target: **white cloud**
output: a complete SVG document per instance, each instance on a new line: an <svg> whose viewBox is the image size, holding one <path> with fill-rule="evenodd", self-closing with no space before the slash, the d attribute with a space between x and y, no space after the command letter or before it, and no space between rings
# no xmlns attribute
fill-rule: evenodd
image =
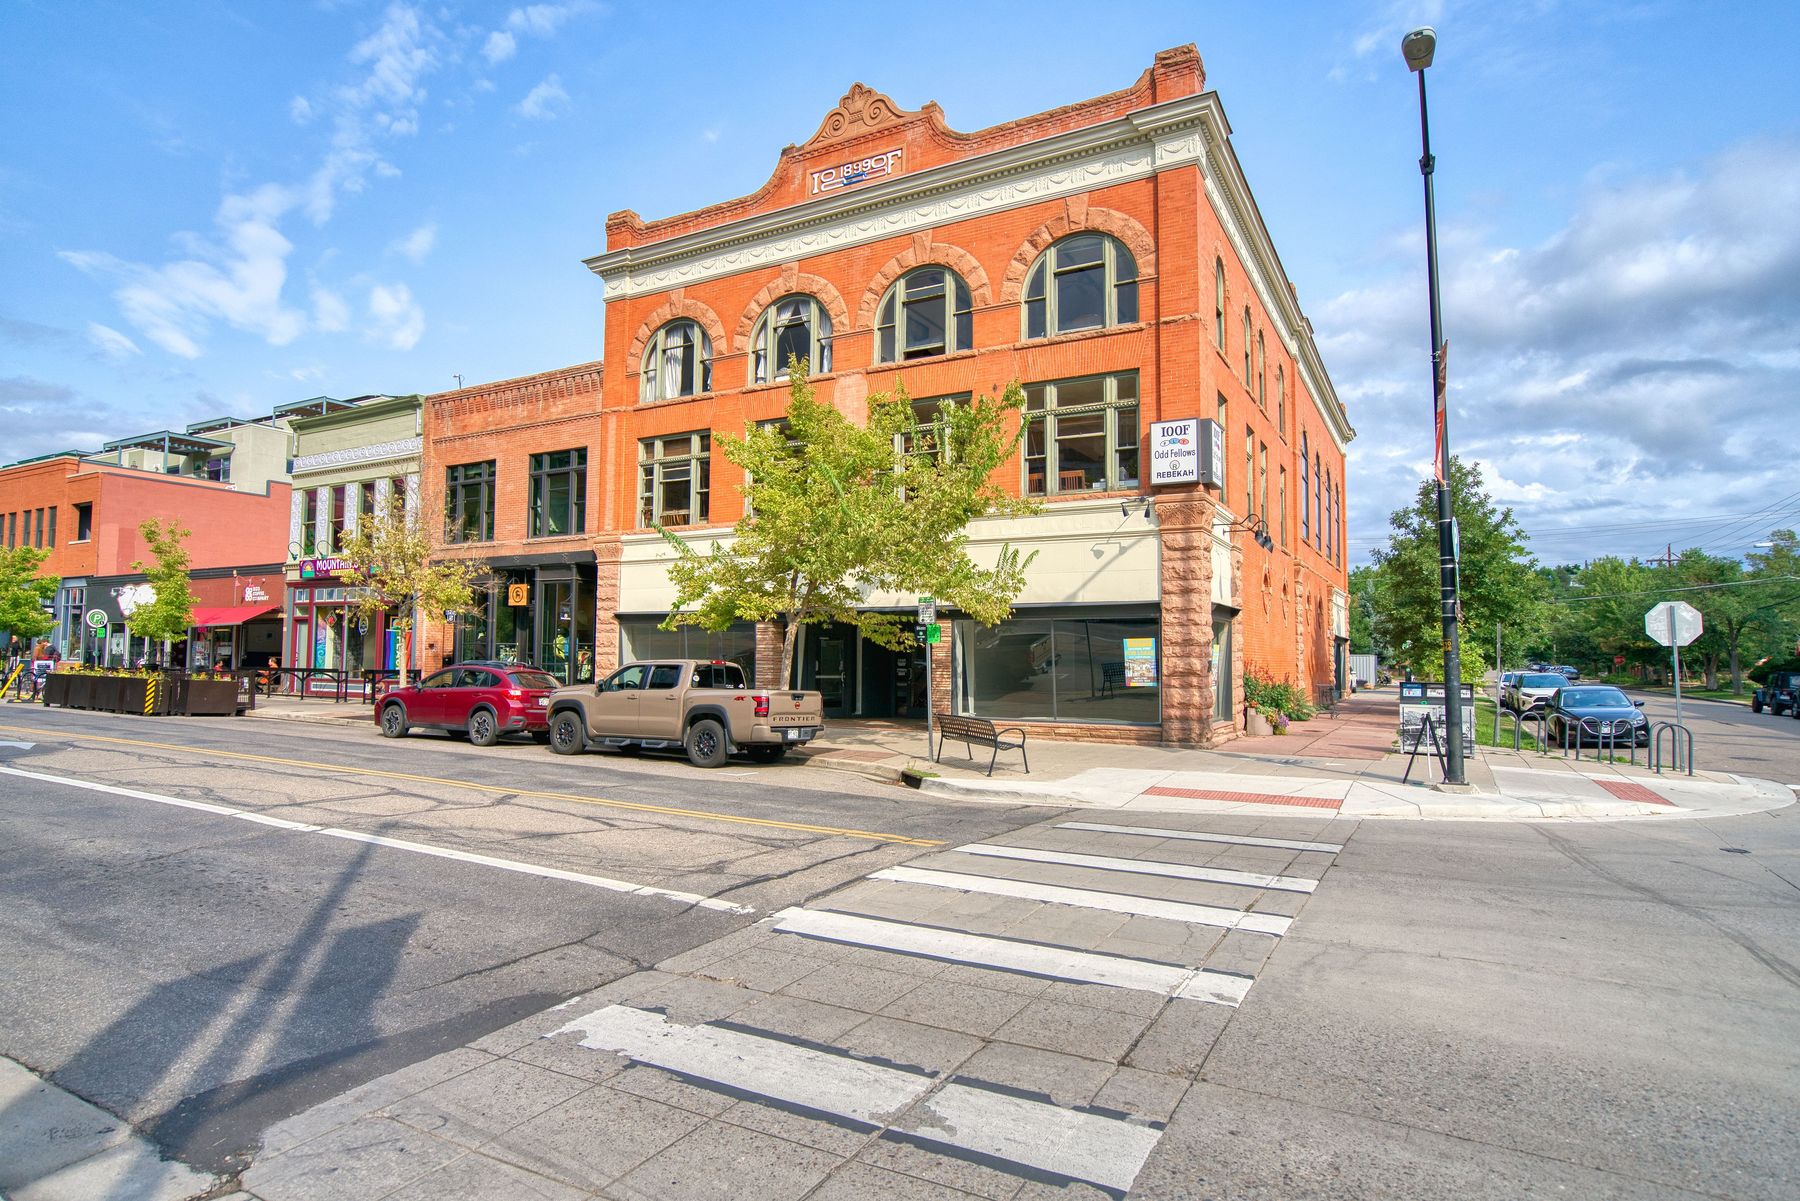
<svg viewBox="0 0 1800 1201"><path fill-rule="evenodd" d="M558 75L553 73L533 88L514 109L518 114L529 119L544 120L554 119L558 114L556 109L569 100L569 96L562 86Z"/></svg>
<svg viewBox="0 0 1800 1201"><path fill-rule="evenodd" d="M482 46L481 53L490 65L501 63L513 57L517 48L516 38L511 32L497 30L490 33Z"/></svg>
<svg viewBox="0 0 1800 1201"><path fill-rule="evenodd" d="M314 284L311 290L314 327L321 332L341 332L349 328L350 306L338 293L322 285Z"/></svg>
<svg viewBox="0 0 1800 1201"><path fill-rule="evenodd" d="M390 245L389 250L406 258L416 264L423 263L435 247L437 236L437 225L433 222L428 222L414 230L405 237L396 241Z"/></svg>
<svg viewBox="0 0 1800 1201"><path fill-rule="evenodd" d="M591 8L592 4L576 2L559 4L535 4L513 9L506 20L510 29L543 37L550 37L564 24L578 14Z"/></svg>
<svg viewBox="0 0 1800 1201"><path fill-rule="evenodd" d="M289 101L289 114L291 119L295 124L304 125L310 122L315 114L312 104L306 97L296 95Z"/></svg>
<svg viewBox="0 0 1800 1201"><path fill-rule="evenodd" d="M203 354L199 342L216 320L261 336L272 345L285 345L305 331L305 315L283 304L280 296L286 279L286 260L293 246L276 228L281 216L297 203L295 193L271 183L246 194L226 196L215 218L219 238L213 242L188 233L179 239L192 255L154 268L121 261L110 255L88 251L61 252L61 258L91 275L116 282L114 296L128 320L144 336L171 353L191 360Z"/></svg>
<svg viewBox="0 0 1800 1201"><path fill-rule="evenodd" d="M1596 513L1625 514L1612 522L1653 521L1665 513L1750 512L1794 491L1785 479L1796 445L1792 416L1800 387L1800 222L1800 141L1742 143L1693 169L1652 176L1591 178L1563 227L1537 245L1503 246L1486 230L1447 226L1439 238L1445 327L1450 341L1451 445L1456 454L1483 462L1494 493L1543 538L1542 555L1557 558L1660 552L1668 537L1656 531L1581 538ZM1410 267L1336 296L1313 313L1321 350L1359 431L1350 500L1354 528L1381 531L1388 513L1409 500L1421 477L1412 460L1430 452L1426 309L1422 274ZM1408 250L1382 258L1423 265L1423 234L1408 234ZM1740 554L1745 546L1720 543L1709 549ZM1793 524L1798 513L1762 524Z"/></svg>
<svg viewBox="0 0 1800 1201"><path fill-rule="evenodd" d="M142 354L141 349L129 337L118 331L102 324L90 322L87 328L89 340L108 358L121 359Z"/></svg>
<svg viewBox="0 0 1800 1201"><path fill-rule="evenodd" d="M368 310L372 325L367 334L371 340L394 350L410 350L418 343L426 328L422 310L405 284L371 286L368 301Z"/></svg>

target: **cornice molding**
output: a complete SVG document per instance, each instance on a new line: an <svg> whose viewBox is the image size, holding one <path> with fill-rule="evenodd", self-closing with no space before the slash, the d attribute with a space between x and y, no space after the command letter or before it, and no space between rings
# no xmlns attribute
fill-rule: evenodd
<svg viewBox="0 0 1800 1201"><path fill-rule="evenodd" d="M298 457L294 460L291 474L296 476L309 472L347 466L416 456L421 453L423 442L421 437L408 438Z"/></svg>

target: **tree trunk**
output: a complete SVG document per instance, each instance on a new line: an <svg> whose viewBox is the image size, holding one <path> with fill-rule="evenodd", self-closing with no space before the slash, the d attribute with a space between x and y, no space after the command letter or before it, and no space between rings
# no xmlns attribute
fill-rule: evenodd
<svg viewBox="0 0 1800 1201"><path fill-rule="evenodd" d="M1719 656L1717 651L1708 651L1704 657L1704 687L1708 690L1716 690L1718 677L1718 662Z"/></svg>
<svg viewBox="0 0 1800 1201"><path fill-rule="evenodd" d="M783 690L791 690L794 654L797 638L801 623L794 619L793 613L784 614L783 651L779 676L779 687Z"/></svg>
<svg viewBox="0 0 1800 1201"><path fill-rule="evenodd" d="M1737 641L1734 639L1731 643L1729 649L1729 667L1732 691L1734 696L1742 694L1742 686L1743 680Z"/></svg>

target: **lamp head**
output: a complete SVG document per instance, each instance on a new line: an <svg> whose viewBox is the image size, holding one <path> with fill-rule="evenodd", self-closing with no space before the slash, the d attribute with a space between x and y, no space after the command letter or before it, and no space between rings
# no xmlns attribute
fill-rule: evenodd
<svg viewBox="0 0 1800 1201"><path fill-rule="evenodd" d="M1426 26L1407 33L1402 39L1402 51L1410 70L1414 72L1422 71L1431 65L1435 50L1436 36L1434 28Z"/></svg>

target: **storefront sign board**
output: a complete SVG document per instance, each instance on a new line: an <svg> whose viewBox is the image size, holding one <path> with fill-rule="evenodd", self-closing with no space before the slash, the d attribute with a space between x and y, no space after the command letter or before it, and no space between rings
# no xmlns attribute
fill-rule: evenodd
<svg viewBox="0 0 1800 1201"><path fill-rule="evenodd" d="M1151 485L1164 485L1199 482L1201 477L1202 422L1196 419L1156 422L1151 427Z"/></svg>

